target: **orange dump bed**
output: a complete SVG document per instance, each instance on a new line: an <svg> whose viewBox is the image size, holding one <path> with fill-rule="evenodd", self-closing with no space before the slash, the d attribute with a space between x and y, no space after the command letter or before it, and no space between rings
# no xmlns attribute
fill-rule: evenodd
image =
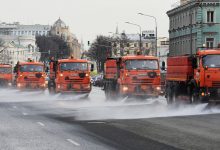
<svg viewBox="0 0 220 150"><path fill-rule="evenodd" d="M116 60L107 60L105 66L106 67L105 70L105 78L108 79L115 79L116 77L117 71L117 67Z"/></svg>
<svg viewBox="0 0 220 150"><path fill-rule="evenodd" d="M193 75L192 60L190 56L180 56L176 57L169 57L167 60L167 66L168 64L167 71L167 77L166 77L168 81L186 81L190 79Z"/></svg>

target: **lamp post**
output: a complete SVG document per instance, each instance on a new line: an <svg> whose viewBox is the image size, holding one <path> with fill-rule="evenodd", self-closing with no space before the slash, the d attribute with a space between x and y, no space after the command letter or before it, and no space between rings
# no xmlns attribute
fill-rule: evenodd
<svg viewBox="0 0 220 150"><path fill-rule="evenodd" d="M140 25L133 23L129 22L125 22L125 23L133 25L139 27L140 33L140 40L139 47L141 52L143 50L141 49L142 47L142 36L141 38L142 33L142 29Z"/></svg>
<svg viewBox="0 0 220 150"><path fill-rule="evenodd" d="M140 15L148 17L153 18L155 22L155 31L156 37L155 38L156 52L156 57L157 55L157 43L158 33L157 29L158 30L157 18L154 16L141 13L137 13Z"/></svg>

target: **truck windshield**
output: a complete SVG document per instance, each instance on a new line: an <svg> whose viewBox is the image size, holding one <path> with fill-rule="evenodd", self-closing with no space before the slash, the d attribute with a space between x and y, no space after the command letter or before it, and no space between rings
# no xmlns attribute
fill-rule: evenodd
<svg viewBox="0 0 220 150"><path fill-rule="evenodd" d="M207 55L203 57L203 65L204 67L213 68L220 68L220 60L219 62L220 58L220 55Z"/></svg>
<svg viewBox="0 0 220 150"><path fill-rule="evenodd" d="M61 65L60 69L61 67L61 71L76 71L74 70L84 71L88 70L88 64L86 63L77 63L73 62L75 63L61 63L60 67Z"/></svg>
<svg viewBox="0 0 220 150"><path fill-rule="evenodd" d="M3 74L8 74L12 73L12 69L8 67L0 67L0 73Z"/></svg>
<svg viewBox="0 0 220 150"><path fill-rule="evenodd" d="M22 65L20 68L20 72L43 72L44 68L43 66L39 65Z"/></svg>
<svg viewBox="0 0 220 150"><path fill-rule="evenodd" d="M125 64L126 65L126 69L129 70L157 70L158 68L158 61L156 60L127 60Z"/></svg>

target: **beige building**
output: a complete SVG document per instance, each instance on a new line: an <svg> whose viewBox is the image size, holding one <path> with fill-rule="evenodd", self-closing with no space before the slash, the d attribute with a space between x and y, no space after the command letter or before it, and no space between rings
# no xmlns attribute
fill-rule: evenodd
<svg viewBox="0 0 220 150"><path fill-rule="evenodd" d="M1 50L0 57L0 63L11 64L14 66L18 61L23 62L27 61L28 59L29 58L35 61L39 61L41 54L40 56L40 52L39 52L31 46L27 47L29 46L20 45L13 41L5 41L3 45L1 46L0 47L0 52Z"/></svg>
<svg viewBox="0 0 220 150"><path fill-rule="evenodd" d="M55 35L59 36L63 39L64 39L65 43L66 41L69 48L70 48L69 55L73 55L76 58L80 58L81 56L81 45L78 41L78 40L75 35L71 33L69 27L59 18L54 24L51 29L50 33L51 35Z"/></svg>
<svg viewBox="0 0 220 150"><path fill-rule="evenodd" d="M41 54L38 50L37 46L36 45L36 41L35 36L27 36L5 35L0 35L0 40L4 41L3 42L3 45L0 46L0 51L2 51L0 54L0 63L8 63L13 65L14 66L17 62L18 61L27 61L28 58L30 58L35 61L39 61Z"/></svg>

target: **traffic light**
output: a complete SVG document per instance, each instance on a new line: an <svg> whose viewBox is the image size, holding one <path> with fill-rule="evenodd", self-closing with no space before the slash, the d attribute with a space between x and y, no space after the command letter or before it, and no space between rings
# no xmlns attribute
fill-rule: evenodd
<svg viewBox="0 0 220 150"><path fill-rule="evenodd" d="M90 41L88 41L88 47L90 45Z"/></svg>

